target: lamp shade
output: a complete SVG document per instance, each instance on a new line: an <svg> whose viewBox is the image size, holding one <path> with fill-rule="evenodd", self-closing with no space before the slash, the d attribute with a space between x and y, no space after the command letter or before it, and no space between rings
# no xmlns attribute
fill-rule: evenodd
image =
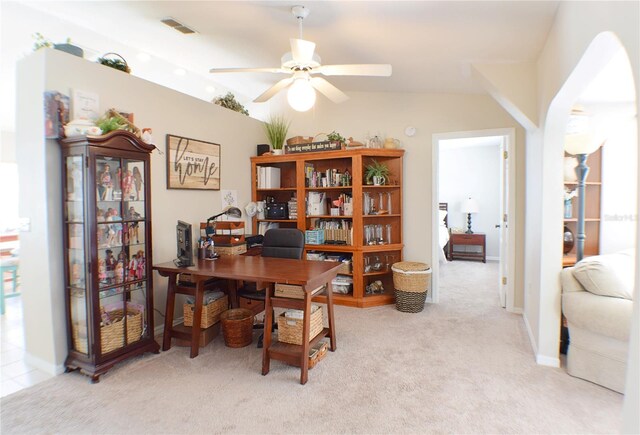
<svg viewBox="0 0 640 435"><path fill-rule="evenodd" d="M463 201L461 207L461 211L464 213L478 213L479 209L479 205L477 201L474 199L469 197L469 198Z"/></svg>
<svg viewBox="0 0 640 435"><path fill-rule="evenodd" d="M596 151L601 145L603 141L598 139L594 133L590 118L586 113L579 109L573 109L568 120L565 132L564 146L564 150L571 155L586 154L590 154Z"/></svg>

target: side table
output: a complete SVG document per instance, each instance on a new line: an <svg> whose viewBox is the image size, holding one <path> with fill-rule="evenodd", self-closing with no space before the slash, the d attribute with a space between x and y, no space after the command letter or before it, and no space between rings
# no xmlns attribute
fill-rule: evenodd
<svg viewBox="0 0 640 435"><path fill-rule="evenodd" d="M479 260L486 264L486 238L484 233L474 233L470 234L464 233L451 233L449 241L449 256L450 260L460 259ZM469 246L481 248L478 250L468 250Z"/></svg>

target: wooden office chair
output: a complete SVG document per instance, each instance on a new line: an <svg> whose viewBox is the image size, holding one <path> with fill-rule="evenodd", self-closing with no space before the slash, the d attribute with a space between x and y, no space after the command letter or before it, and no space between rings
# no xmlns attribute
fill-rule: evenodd
<svg viewBox="0 0 640 435"><path fill-rule="evenodd" d="M303 253L305 240L303 232L297 229L291 228L279 228L268 230L264 236L261 256L267 257L301 259ZM259 301L265 301L265 289L258 289L256 283L245 283L238 291L238 297ZM263 335L261 335L258 342L258 348L262 348ZM272 315L272 331L276 326L275 316ZM254 325L254 328L263 328L265 325Z"/></svg>

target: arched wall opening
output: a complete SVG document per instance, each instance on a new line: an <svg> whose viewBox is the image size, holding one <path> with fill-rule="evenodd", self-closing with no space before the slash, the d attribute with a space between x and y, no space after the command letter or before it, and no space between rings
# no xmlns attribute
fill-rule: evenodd
<svg viewBox="0 0 640 435"><path fill-rule="evenodd" d="M561 287L559 278L562 267L563 203L562 199L564 192L563 167L565 130L572 107L580 101L585 92L597 77L610 63L614 58L622 53L625 60L625 71L621 72L635 86L631 65L626 50L616 35L611 32L602 32L595 37L570 75L551 103L546 117L543 135L543 171L545 175L542 181L542 210L541 231L546 249L541 253L540 302L540 342L558 343L561 323ZM626 94L635 115L637 105L635 87ZM635 151L637 157L637 119L633 124L635 128ZM556 346L555 360L559 361L559 346Z"/></svg>

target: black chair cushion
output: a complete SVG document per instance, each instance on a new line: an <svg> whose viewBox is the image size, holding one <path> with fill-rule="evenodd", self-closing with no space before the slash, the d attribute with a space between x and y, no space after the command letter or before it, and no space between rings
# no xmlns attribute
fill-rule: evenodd
<svg viewBox="0 0 640 435"><path fill-rule="evenodd" d="M267 257L301 259L304 247L304 234L300 230L292 228L280 228L269 230L265 233L262 250L262 256Z"/></svg>

